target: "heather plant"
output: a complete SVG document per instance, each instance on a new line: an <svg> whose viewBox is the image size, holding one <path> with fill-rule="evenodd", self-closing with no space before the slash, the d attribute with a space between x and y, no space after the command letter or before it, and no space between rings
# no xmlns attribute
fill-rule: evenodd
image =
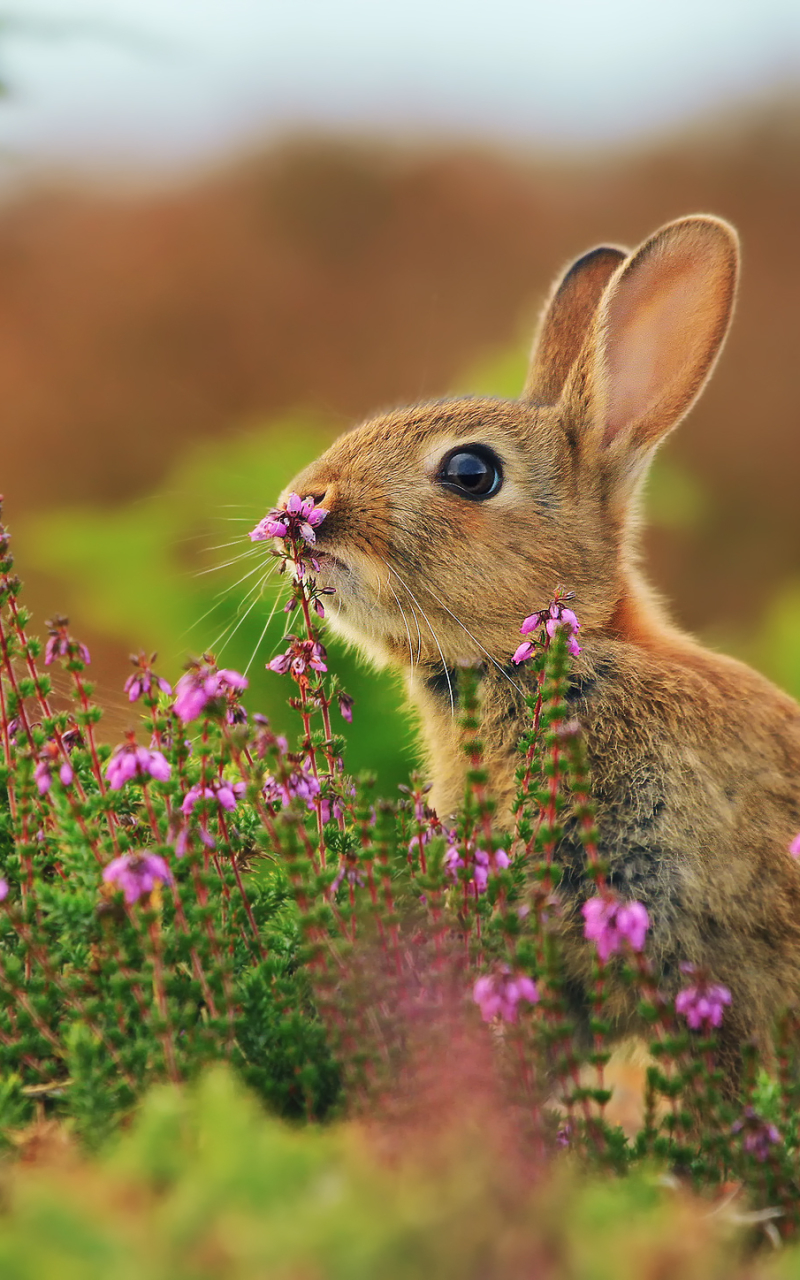
<svg viewBox="0 0 800 1280"><path fill-rule="evenodd" d="M288 580L287 634L268 667L285 684L298 728L292 743L241 704L247 679L206 654L190 664L173 689L147 654L138 654L126 690L131 707L142 710L142 728L112 748L99 741L87 649L54 617L44 648L30 635L6 530L0 526L0 717L2 750L0 848L0 1124L10 1139L37 1112L67 1119L88 1144L97 1144L128 1114L148 1083L188 1081L213 1060L224 1057L267 1102L287 1117L323 1119L339 1108L369 1114L408 1087L422 1043L442 1051L464 1026L491 1047L507 1096L537 1162L564 1150L617 1172L654 1159L699 1187L744 1182L760 1210L787 1235L798 1224L797 1023L789 1010L776 1029L774 1061L762 1065L748 1052L738 1078L721 1061L717 1039L731 996L712 975L686 967L679 990L665 991L647 956L647 908L619 896L597 843L587 753L567 702L571 658L579 652L580 622L560 587L548 607L524 618L514 662L532 664L536 678L520 754L513 830L500 828L483 763L478 670L464 667L459 676L459 725L468 767L464 803L453 817L430 810L424 778L414 774L397 799L377 796L372 777L346 774L344 729L359 713L329 667L322 626L332 589L317 586L316 530L328 514L311 499L294 494L249 534ZM641 1128L628 1135L609 1117L607 1066L614 1042L607 990L611 972L631 986L652 1042ZM583 1023L574 1007L560 941L564 927L580 927L592 969L592 1008ZM567 920L558 847L568 831L582 851L579 919ZM70 696L54 696L50 670L63 667Z"/></svg>

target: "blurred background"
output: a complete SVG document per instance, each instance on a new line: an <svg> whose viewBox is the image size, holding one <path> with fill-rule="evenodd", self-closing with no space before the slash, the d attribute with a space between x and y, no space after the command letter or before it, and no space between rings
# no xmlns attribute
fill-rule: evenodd
<svg viewBox="0 0 800 1280"><path fill-rule="evenodd" d="M733 333L708 392L657 460L648 496L647 565L681 624L754 663L800 697L800 355L800 7L795 0L679 0L658 8L626 0L496 0L490 5L448 0L169 0L28 0L0 21L0 472L20 568L37 623L61 610L90 646L109 736L133 721L121 692L132 648L159 649L163 674L176 678L184 655L213 647L226 665L250 669L252 704L280 722L284 683L263 669L281 641L282 613L264 630L274 598L260 550L239 561L247 535L289 476L343 429L380 407L462 391L517 395L537 310L557 269L599 240L634 245L665 220L691 211L714 211L737 224L744 244L743 281ZM377 766L385 786L402 778L413 758L413 737L392 684L338 653L335 659L357 701L350 764Z"/></svg>

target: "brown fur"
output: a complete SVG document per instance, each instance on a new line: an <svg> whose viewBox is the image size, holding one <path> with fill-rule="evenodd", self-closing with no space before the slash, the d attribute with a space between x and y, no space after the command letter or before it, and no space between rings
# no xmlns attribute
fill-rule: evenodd
<svg viewBox="0 0 800 1280"><path fill-rule="evenodd" d="M632 255L606 248L584 255L557 285L543 319L525 394L519 402L463 398L388 413L346 434L289 486L302 495L314 495L331 513L318 532L325 580L337 588L332 625L379 662L401 668L419 717L434 782L433 801L443 815L455 809L463 792L465 764L451 710L449 674L461 661L481 662L486 761L502 816L508 819L529 674L510 665L522 617L546 605L558 583L574 592L583 652L576 661L569 700L584 729L593 772L601 847L619 893L645 901L653 922L649 948L666 987L676 987L680 960L704 965L734 993L725 1028L732 1062L744 1036L764 1043L777 1008L795 999L800 983L800 870L786 848L800 826L800 707L747 666L708 651L672 626L639 572L637 494L654 449L696 400L725 338L735 295L738 254L735 233L721 220L698 215L667 225ZM503 460L504 482L496 497L473 503L444 489L435 479L437 464L454 444L490 445ZM564 932L576 1008L581 1009L591 960L578 928L583 883L581 846L570 823L558 851L567 905ZM620 1031L635 1025L630 996L620 984L611 1002Z"/></svg>

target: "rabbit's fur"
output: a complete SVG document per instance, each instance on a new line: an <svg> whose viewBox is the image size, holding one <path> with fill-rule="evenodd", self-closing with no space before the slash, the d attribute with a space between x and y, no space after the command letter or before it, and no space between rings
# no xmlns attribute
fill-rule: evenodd
<svg viewBox="0 0 800 1280"><path fill-rule="evenodd" d="M401 669L419 716L433 781L432 802L443 817L458 807L466 773L449 692L453 669L466 660L482 664L483 737L491 783L503 820L509 820L530 672L510 664L523 617L547 605L557 584L573 592L583 651L574 663L569 702L585 733L594 782L601 853L610 863L610 883L624 897L644 901L653 920L647 946L666 989L677 986L681 960L703 966L734 995L723 1026L732 1065L745 1036L765 1045L775 1012L797 997L800 975L800 869L787 848L800 826L800 706L746 665L711 652L672 625L638 570L638 491L655 447L692 405L710 372L726 334L736 290L738 247L734 229L714 216L692 216L663 227L633 254L614 248L596 249L577 261L556 286L543 315L524 394L518 402L471 397L424 404L386 414L342 436L323 456L294 479L289 489L313 497L331 513L317 531L323 580L336 588L330 624L378 661ZM565 947L577 1010L590 972L589 946L581 939L579 904L586 894L581 847L569 825L556 854L564 869ZM473 502L442 487L436 469L453 445L489 445L503 461L504 481L496 496ZM631 998L621 983L611 991L619 1031L634 1025Z"/></svg>

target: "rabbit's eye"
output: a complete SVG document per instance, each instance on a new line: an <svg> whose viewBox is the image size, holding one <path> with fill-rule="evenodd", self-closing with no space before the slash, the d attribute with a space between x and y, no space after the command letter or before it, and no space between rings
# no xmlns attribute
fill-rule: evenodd
<svg viewBox="0 0 800 1280"><path fill-rule="evenodd" d="M456 448L446 455L441 464L436 477L437 481L450 491L470 500L482 500L494 496L500 489L503 479L502 464L496 454L485 445L470 445Z"/></svg>

